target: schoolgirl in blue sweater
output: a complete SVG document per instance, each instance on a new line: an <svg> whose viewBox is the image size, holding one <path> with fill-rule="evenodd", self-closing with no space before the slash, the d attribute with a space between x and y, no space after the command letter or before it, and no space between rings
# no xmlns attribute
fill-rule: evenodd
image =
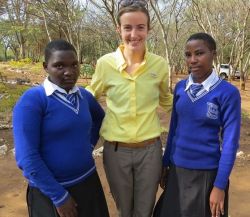
<svg viewBox="0 0 250 217"><path fill-rule="evenodd" d="M43 65L48 75L43 84L30 89L23 94L15 106L13 114L13 125L14 139L16 154L16 160L19 167L28 181L27 200L28 209L30 217L84 217L88 216L95 217L108 217L109 215L105 198L92 155L93 146L96 144L99 137L99 131L104 115L104 111L91 94L83 88L79 87L75 85L79 75L79 65L75 48L69 43L63 40L54 40L48 44L45 50L45 61Z"/></svg>
<svg viewBox="0 0 250 217"><path fill-rule="evenodd" d="M156 216L165 217L211 217L228 216L228 196L229 178L235 159L237 149L239 145L241 110L241 103L239 91L232 85L225 80L221 80L213 69L213 63L216 53L216 44L213 38L209 35L205 33L198 33L191 36L187 41L185 51L186 60L188 67L191 73L187 79L181 81L175 86L173 108L169 133L166 148L163 159L163 163L164 167L162 181L165 182L165 189L161 203L161 209L156 211Z"/></svg>

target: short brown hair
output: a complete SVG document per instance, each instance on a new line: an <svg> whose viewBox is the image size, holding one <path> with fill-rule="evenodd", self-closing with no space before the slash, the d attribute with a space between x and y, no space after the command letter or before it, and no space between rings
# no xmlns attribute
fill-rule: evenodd
<svg viewBox="0 0 250 217"><path fill-rule="evenodd" d="M120 8L118 12L117 18L117 22L120 27L121 25L120 19L123 14L131 12L141 12L145 14L148 19L148 24L147 22L148 31L150 28L150 16L148 11L146 7L144 6L142 6L138 4L130 4L132 5L125 6Z"/></svg>

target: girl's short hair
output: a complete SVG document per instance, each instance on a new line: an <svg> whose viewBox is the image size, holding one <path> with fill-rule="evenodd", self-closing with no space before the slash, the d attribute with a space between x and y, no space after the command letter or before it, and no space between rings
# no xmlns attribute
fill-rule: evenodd
<svg viewBox="0 0 250 217"><path fill-rule="evenodd" d="M198 32L200 33L196 33L192 35L187 39L186 43L193 40L203 40L207 45L210 50L212 50L216 51L216 43L214 39L211 35L208 34L203 32Z"/></svg>
<svg viewBox="0 0 250 217"><path fill-rule="evenodd" d="M45 62L47 63L53 52L58 51L72 51L76 54L77 54L76 50L73 45L65 40L61 39L57 39L55 40L51 40L53 41L49 42L45 48L44 54Z"/></svg>
<svg viewBox="0 0 250 217"><path fill-rule="evenodd" d="M148 24L147 26L149 30L150 28L150 16L147 8L148 8L147 2L144 0L120 0L118 3L118 9L117 22L120 27L121 24L120 19L123 14L131 12L138 12L138 11L143 13L147 16L148 20Z"/></svg>

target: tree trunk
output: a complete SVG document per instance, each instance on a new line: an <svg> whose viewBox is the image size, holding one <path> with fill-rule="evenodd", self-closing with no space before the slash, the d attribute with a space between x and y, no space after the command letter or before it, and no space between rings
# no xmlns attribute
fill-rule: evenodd
<svg viewBox="0 0 250 217"><path fill-rule="evenodd" d="M23 60L26 56L25 41L23 36L20 32L20 55Z"/></svg>
<svg viewBox="0 0 250 217"><path fill-rule="evenodd" d="M7 53L7 49L9 48L5 47L4 48L4 57L6 62L8 58Z"/></svg>
<svg viewBox="0 0 250 217"><path fill-rule="evenodd" d="M50 33L48 27L46 18L45 13L43 7L42 10L44 22L44 24L46 31L49 41L50 43L52 41Z"/></svg>
<svg viewBox="0 0 250 217"><path fill-rule="evenodd" d="M240 90L245 90L245 84L246 82L244 76L240 78Z"/></svg>

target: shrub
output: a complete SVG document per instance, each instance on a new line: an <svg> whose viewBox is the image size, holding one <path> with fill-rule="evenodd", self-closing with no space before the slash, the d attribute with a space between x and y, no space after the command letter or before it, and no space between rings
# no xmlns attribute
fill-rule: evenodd
<svg viewBox="0 0 250 217"><path fill-rule="evenodd" d="M17 61L12 60L8 62L10 63L9 64L13 67L17 68L21 68L28 64L31 64L33 62L32 59L28 58L23 58L25 59L21 59Z"/></svg>
<svg viewBox="0 0 250 217"><path fill-rule="evenodd" d="M83 64L80 69L80 75L88 77L91 77L94 73L95 70L93 66L89 64Z"/></svg>
<svg viewBox="0 0 250 217"><path fill-rule="evenodd" d="M1 96L0 103L0 112L11 112L15 104L18 99L23 93L26 90L31 87L24 85L14 85L4 84L0 83L0 98Z"/></svg>

